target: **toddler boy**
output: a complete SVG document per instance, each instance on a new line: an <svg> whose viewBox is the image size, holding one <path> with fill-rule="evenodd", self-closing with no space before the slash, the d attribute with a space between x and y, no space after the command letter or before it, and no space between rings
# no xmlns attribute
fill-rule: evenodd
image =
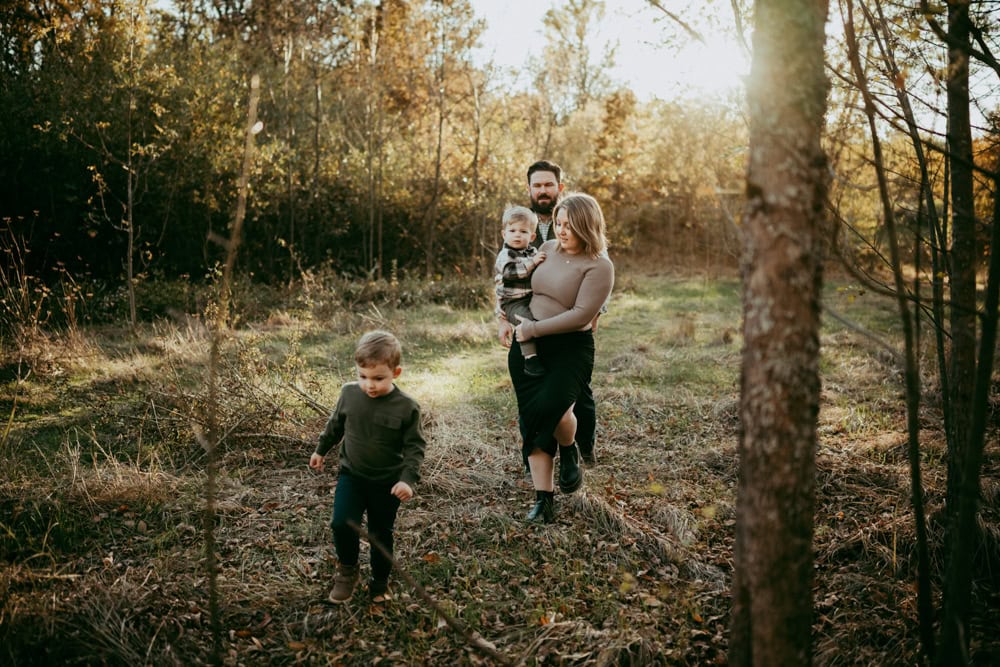
<svg viewBox="0 0 1000 667"><path fill-rule="evenodd" d="M395 386L394 381L401 373L401 345L393 334L383 331L373 331L363 335L354 352L358 380L344 385L333 413L330 417L309 462L311 468L322 471L326 454L342 440L331 524L338 563L338 570L329 599L338 604L351 598L359 578L360 536L348 523L361 524L363 513L368 513L368 536L392 554L394 525L400 503L413 497L413 487L419 480L419 471L426 445L422 431L420 409L416 401ZM388 583L393 561L373 545L371 549L371 578L368 589L373 602L380 603L389 599Z"/></svg>
<svg viewBox="0 0 1000 667"><path fill-rule="evenodd" d="M504 211L502 219L504 243L495 260L495 278L497 302L496 309L497 317L502 312L512 326L534 319L529 306L532 294L531 283L531 274L546 258L546 253L532 246L538 223L537 215L528 208L521 206L510 206ZM525 374L531 376L542 376L546 370L538 357L535 341L520 342Z"/></svg>

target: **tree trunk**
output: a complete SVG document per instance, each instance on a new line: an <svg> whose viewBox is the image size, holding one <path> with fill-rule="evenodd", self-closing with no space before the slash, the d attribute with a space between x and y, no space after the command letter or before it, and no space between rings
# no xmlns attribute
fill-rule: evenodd
<svg viewBox="0 0 1000 667"><path fill-rule="evenodd" d="M954 46L949 51L949 71L951 75L947 83L948 107L948 145L951 171L952 239L950 268L951 324L951 345L950 378L953 433L949 442L947 507L950 522L955 519L964 447L968 440L971 399L975 370L976 321L976 280L975 223L973 197L972 142L969 108L970 104L968 51L970 30L967 0L950 0L949 5L949 38Z"/></svg>
<svg viewBox="0 0 1000 667"><path fill-rule="evenodd" d="M949 78L947 83L949 164L951 173L952 241L950 262L951 330L951 354L949 372L952 431L949 435L946 510L947 521L945 544L953 546L959 538L960 510L963 495L978 494L978 477L969 480L966 475L976 364L976 224L974 212L972 139L969 109L969 43L971 27L968 0L948 0ZM954 590L947 584L944 591L946 618L942 628L940 652L936 660L938 664L958 665L967 663L968 647L968 591ZM949 561L946 566L950 572L956 565Z"/></svg>
<svg viewBox="0 0 1000 667"><path fill-rule="evenodd" d="M820 291L822 284L821 223L828 182L827 163L820 144L828 85L824 71L824 26L828 5L822 0L758 0L749 100L751 125L743 260L744 347L742 360L737 514L730 665L801 666L811 664L812 567L816 426L820 392L819 371Z"/></svg>
<svg viewBox="0 0 1000 667"><path fill-rule="evenodd" d="M872 164L876 172L896 297L904 340L904 364L907 414L908 454L910 466L911 500L916 535L918 612L920 637L924 656L933 656L935 649L930 565L921 464L919 415L922 391L920 378L919 333L920 309L919 305L920 267L920 212L914 231L914 265L913 294L907 294L899 243L899 231L878 126L875 102L868 85L854 28L853 0L847 0L844 24L849 57L857 88L862 93L872 146ZM908 125L916 156L921 169L921 192L926 194L928 187L927 168L907 94L903 86L898 86L896 93ZM884 19L876 22L872 13L862 3L861 8L875 33L885 24ZM883 57L890 72L899 74L891 49L883 49ZM935 212L933 197L927 197L929 211ZM882 19L882 6L876 3L875 9Z"/></svg>
<svg viewBox="0 0 1000 667"><path fill-rule="evenodd" d="M977 517L980 495L980 479L995 355L1000 297L1000 254L996 250L1000 245L1000 176L994 174L994 206L990 246L990 263L988 272L982 335L980 340L978 366L974 384L972 413L970 420L970 437L964 452L959 493L956 526L950 543L945 588L947 594L942 631L941 650L936 662L940 665L969 664L969 640L968 621L970 605L972 577L972 557L978 537Z"/></svg>
<svg viewBox="0 0 1000 667"><path fill-rule="evenodd" d="M438 55L439 59L435 82L436 86L437 116L436 143L431 197L425 217L425 276L430 279L438 265L436 254L436 240L438 220L438 207L441 186L446 102L445 88L446 82L446 38L442 30Z"/></svg>
<svg viewBox="0 0 1000 667"><path fill-rule="evenodd" d="M486 233L486 222L487 216L483 213L481 199L479 165L482 136L482 121L480 92L475 80L470 80L473 100L473 134L474 140L471 164L472 179L473 213L476 217L475 253L470 253L470 262L468 269L469 275L476 275L485 274L487 267L485 251Z"/></svg>

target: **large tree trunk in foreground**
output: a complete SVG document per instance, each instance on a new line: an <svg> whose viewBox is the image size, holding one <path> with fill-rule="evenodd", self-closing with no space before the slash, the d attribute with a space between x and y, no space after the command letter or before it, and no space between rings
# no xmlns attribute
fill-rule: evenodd
<svg viewBox="0 0 1000 667"><path fill-rule="evenodd" d="M820 145L828 84L824 72L823 47L826 0L758 0L749 98L751 127L743 262L744 346L742 361L737 515L730 665L801 666L811 664L812 587L816 425L819 402L819 336L822 275L821 228L828 181L827 163Z"/></svg>

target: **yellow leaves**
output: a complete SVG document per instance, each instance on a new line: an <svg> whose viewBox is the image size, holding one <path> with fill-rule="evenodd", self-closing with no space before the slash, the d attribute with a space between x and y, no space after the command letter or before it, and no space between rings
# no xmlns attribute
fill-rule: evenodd
<svg viewBox="0 0 1000 667"><path fill-rule="evenodd" d="M619 586L619 590L622 594L626 594L632 591L637 585L637 581L635 577L629 573L626 573L623 577L621 584Z"/></svg>

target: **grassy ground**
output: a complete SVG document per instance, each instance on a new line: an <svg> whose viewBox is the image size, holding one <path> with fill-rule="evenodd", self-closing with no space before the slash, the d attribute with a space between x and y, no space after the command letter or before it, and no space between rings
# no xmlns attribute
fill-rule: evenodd
<svg viewBox="0 0 1000 667"><path fill-rule="evenodd" d="M357 306L350 311L299 307L244 325L225 345L217 412L224 432L216 539L219 547L221 618L227 664L496 664L449 626L443 614L460 622L514 662L576 665L725 663L735 499L740 304L738 281L620 275L610 313L601 320L594 385L599 411L597 465L589 469L582 492L557 498L558 523L540 528L522 522L534 496L521 473L513 393L487 308ZM147 326L134 335L97 329L63 340L36 341L25 364L13 358L0 371L4 425L0 495L0 659L17 664L195 664L208 660L211 644L201 516L205 455L198 441L212 408L205 384L209 337L197 320ZM823 396L819 427L815 647L818 665L914 664L916 647L913 557L901 379L879 342L828 317L823 336ZM353 377L352 348L360 332L376 327L393 329L404 342L404 372L398 383L424 406L429 446L417 497L399 512L396 552L402 567L436 602L429 603L398 574L391 605L370 606L361 592L342 607L326 603L334 565L328 525L335 475L312 473L305 464L341 384ZM897 346L890 304L831 285L826 304ZM979 579L973 644L978 665L999 661L997 580ZM928 402L923 445L930 511L940 510L944 473L936 407ZM986 451L984 533L997 535L998 453ZM997 565L996 541L985 544L982 563Z"/></svg>

